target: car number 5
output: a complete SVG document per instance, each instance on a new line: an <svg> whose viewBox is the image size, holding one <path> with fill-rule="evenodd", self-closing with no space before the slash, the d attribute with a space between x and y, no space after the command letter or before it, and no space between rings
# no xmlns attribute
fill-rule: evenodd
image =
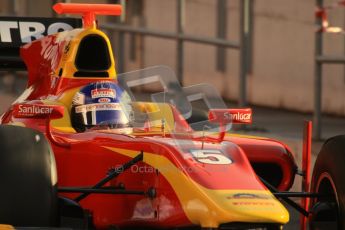
<svg viewBox="0 0 345 230"><path fill-rule="evenodd" d="M190 151L193 156L198 162L208 164L231 164L232 162L232 160L225 156L223 154L220 150L192 150Z"/></svg>

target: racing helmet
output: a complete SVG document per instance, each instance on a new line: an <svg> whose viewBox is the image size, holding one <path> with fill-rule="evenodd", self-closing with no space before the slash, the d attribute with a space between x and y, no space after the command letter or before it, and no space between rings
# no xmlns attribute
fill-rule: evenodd
<svg viewBox="0 0 345 230"><path fill-rule="evenodd" d="M72 103L71 113L72 125L76 130L78 132L83 132L90 128L95 129L115 129L122 133L127 133L131 131L130 126L130 119L131 113L130 98L128 94L120 87L116 83L108 81L97 82L91 83L83 87L74 95Z"/></svg>

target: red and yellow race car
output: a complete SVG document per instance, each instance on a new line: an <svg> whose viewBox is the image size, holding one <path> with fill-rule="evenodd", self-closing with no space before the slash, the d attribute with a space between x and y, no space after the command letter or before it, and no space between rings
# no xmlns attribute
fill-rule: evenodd
<svg viewBox="0 0 345 230"><path fill-rule="evenodd" d="M49 35L27 44L19 50L28 70L28 82L26 90L1 117L0 138L1 147L0 162L0 223L18 226L72 226L101 229L118 228L175 228L231 229L256 228L279 229L289 221L289 213L280 200L284 200L307 216L308 212L302 207L290 200L289 196L313 196L306 191L299 193L287 193L294 181L295 175L304 173L297 168L293 155L287 146L277 141L265 138L241 136L227 133L230 123L251 123L251 109L231 109L214 107L209 110L207 128L203 122L202 129L198 131L185 119L187 113L184 105L166 103L173 93L155 96L164 100L152 102L141 101L126 91L131 87L167 73L167 68L157 67L118 76L115 70L115 62L108 37L96 27L95 14L120 15L121 7L117 5L58 4L53 7L57 13L83 14L83 28L60 32ZM176 89L176 84L170 82L169 86ZM304 172L309 171L306 162Z"/></svg>

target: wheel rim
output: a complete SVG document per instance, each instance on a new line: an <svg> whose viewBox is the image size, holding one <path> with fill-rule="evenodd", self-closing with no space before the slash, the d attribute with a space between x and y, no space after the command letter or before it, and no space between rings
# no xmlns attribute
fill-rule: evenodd
<svg viewBox="0 0 345 230"><path fill-rule="evenodd" d="M339 205L338 196L335 184L331 176L328 172L323 172L320 176L316 184L315 192L322 195L323 194L328 196L322 196L319 198L315 198L313 201L312 216L310 220L311 224L311 229L340 229L339 214Z"/></svg>

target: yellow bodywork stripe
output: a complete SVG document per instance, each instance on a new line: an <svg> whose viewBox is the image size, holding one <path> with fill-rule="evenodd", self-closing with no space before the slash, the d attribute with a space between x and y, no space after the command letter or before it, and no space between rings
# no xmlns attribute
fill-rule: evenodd
<svg viewBox="0 0 345 230"><path fill-rule="evenodd" d="M178 198L187 217L192 223L206 227L217 228L221 223L238 222L253 222L276 223L286 224L289 220L289 214L285 208L269 191L263 190L214 190L206 188L194 181L173 164L169 159L161 155L145 152L143 162L160 171L173 188ZM105 148L115 152L132 158L136 156L139 151L103 146ZM260 198L256 199L251 198L232 201L231 198L233 195L246 193L258 195L258 197L265 197L265 199Z"/></svg>
<svg viewBox="0 0 345 230"><path fill-rule="evenodd" d="M75 60L78 50L79 44L83 38L89 35L97 35L103 38L106 43L108 49L110 61L110 66L106 71L109 77L103 78L101 80L112 79L116 79L115 62L111 47L110 41L105 33L97 29L93 28L85 28L87 29L82 28L64 32L58 35L57 39L64 40L66 41L65 47L66 52L63 53L58 66L54 71L57 76L60 69L64 70L63 71L62 76L64 78L74 78L74 73L78 71L77 67L75 65ZM94 77L87 78L89 77L83 77L83 79L98 79ZM67 50L66 46L70 46Z"/></svg>

